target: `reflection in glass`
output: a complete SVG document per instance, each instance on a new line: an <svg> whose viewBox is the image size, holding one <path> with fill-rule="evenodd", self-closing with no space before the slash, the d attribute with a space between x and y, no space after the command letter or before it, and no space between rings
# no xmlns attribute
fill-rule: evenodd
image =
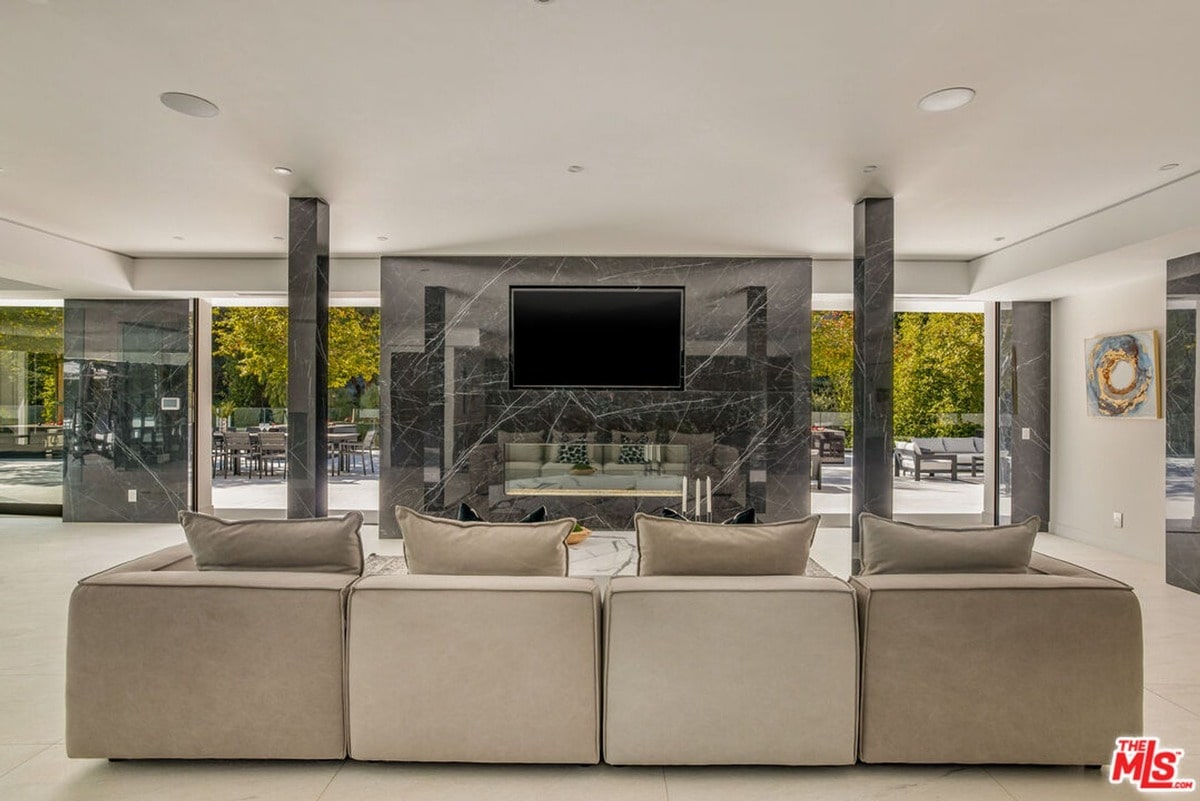
<svg viewBox="0 0 1200 801"><path fill-rule="evenodd" d="M29 505L56 512L62 504L62 396L63 314L61 308L42 306L2 306L0 310L0 509L31 511Z"/></svg>

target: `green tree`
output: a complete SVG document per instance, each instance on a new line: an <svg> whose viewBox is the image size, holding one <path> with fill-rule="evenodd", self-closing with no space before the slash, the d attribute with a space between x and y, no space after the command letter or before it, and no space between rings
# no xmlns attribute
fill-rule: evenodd
<svg viewBox="0 0 1200 801"><path fill-rule="evenodd" d="M821 311L812 313L812 328L811 371L813 387L813 411L834 411L848 413L853 409L853 386L852 377L853 355L853 316L851 312L841 311Z"/></svg>
<svg viewBox="0 0 1200 801"><path fill-rule="evenodd" d="M930 436L970 436L979 424L962 419L963 414L982 414L984 389L983 361L984 351L982 315L962 313L901 313L896 315L893 390L893 424L895 437Z"/></svg>
<svg viewBox="0 0 1200 801"><path fill-rule="evenodd" d="M252 378L261 388L263 399L271 406L287 406L287 309L282 307L221 307L213 310L213 354L224 361L226 398L240 400L253 396L253 386L239 379ZM380 321L379 309L335 307L330 309L329 332L329 389L339 389L358 376L368 383L378 378Z"/></svg>

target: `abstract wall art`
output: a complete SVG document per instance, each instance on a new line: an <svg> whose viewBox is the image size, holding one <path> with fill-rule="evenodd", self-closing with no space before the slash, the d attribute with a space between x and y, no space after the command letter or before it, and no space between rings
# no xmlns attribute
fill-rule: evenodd
<svg viewBox="0 0 1200 801"><path fill-rule="evenodd" d="M1086 340L1085 351L1087 407L1090 416L1138 419L1156 419L1160 416L1158 331L1149 330L1100 336Z"/></svg>

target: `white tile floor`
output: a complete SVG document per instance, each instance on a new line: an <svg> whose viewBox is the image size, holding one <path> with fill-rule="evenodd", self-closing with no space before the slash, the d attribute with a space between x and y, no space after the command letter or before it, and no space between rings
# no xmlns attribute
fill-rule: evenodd
<svg viewBox="0 0 1200 801"><path fill-rule="evenodd" d="M157 800L285 799L289 801L399 799L604 799L608 801L705 801L795 799L966 799L970 801L1138 797L1129 785L1109 786L1103 773L1078 768L861 766L838 768L644 768L377 764L349 762L123 762L66 759L63 749L63 662L68 594L77 578L182 538L172 525L65 524L50 518L0 518L0 750L0 799L19 801L108 799L124 801ZM1146 729L1172 747L1186 749L1182 775L1200 779L1200 597L1165 585L1160 567L1057 537L1041 536L1038 550L1079 563L1134 584L1143 605L1146 636ZM849 564L846 530L821 530L813 555L830 570L845 575ZM374 527L366 531L368 551L396 552L398 541L377 541ZM597 554L578 551L579 566Z"/></svg>

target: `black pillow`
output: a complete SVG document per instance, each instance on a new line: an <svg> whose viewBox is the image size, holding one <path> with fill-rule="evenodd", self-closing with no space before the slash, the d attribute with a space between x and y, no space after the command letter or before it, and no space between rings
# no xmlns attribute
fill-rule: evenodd
<svg viewBox="0 0 1200 801"><path fill-rule="evenodd" d="M723 524L732 525L754 524L758 523L755 509L752 507L748 507L722 522Z"/></svg>
<svg viewBox="0 0 1200 801"><path fill-rule="evenodd" d="M736 514L722 522L723 525L734 525L757 524L757 518L754 507L747 507L746 509ZM685 515L669 507L666 507L661 510L660 515L665 518L687 521L688 519Z"/></svg>
<svg viewBox="0 0 1200 801"><path fill-rule="evenodd" d="M485 522L472 507L464 502L459 505L457 516L458 521L463 522ZM535 509L523 517L517 522L524 523L538 523L546 521L548 517L548 509L543 505Z"/></svg>

